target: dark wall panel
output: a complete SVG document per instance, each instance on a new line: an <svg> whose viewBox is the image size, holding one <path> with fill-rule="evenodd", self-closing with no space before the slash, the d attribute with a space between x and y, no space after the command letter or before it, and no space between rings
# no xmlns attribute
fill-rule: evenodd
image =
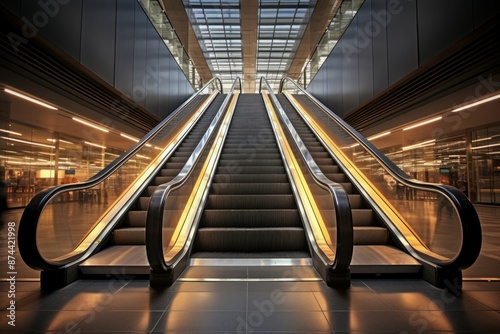
<svg viewBox="0 0 500 334"><path fill-rule="evenodd" d="M82 17L81 50L81 63L110 84L113 85L114 81L115 42L116 24L116 0L85 0L83 3Z"/></svg>
<svg viewBox="0 0 500 334"><path fill-rule="evenodd" d="M442 0L438 1L432 0L419 0L417 4L418 24L419 60L421 66L432 58L446 49L458 41L473 30L473 21L472 0Z"/></svg>
<svg viewBox="0 0 500 334"><path fill-rule="evenodd" d="M168 107L169 97L169 90L167 89L168 75L169 71L170 61L173 61L167 48L160 44L159 53L159 78L158 101L158 116L162 119L169 115L171 111Z"/></svg>
<svg viewBox="0 0 500 334"><path fill-rule="evenodd" d="M159 65L159 36L153 26L149 24L147 31L147 56L146 79L146 101L147 109L152 113L158 116L158 100L159 78L158 63Z"/></svg>
<svg viewBox="0 0 500 334"><path fill-rule="evenodd" d="M417 23L416 2L411 0L402 0L399 2L389 1L389 3L397 3L397 6L387 8L387 16L388 60L389 84L393 84L407 75L418 67L417 28Z"/></svg>
<svg viewBox="0 0 500 334"><path fill-rule="evenodd" d="M499 15L500 11L500 1L496 0L473 0L474 27L477 28L491 19L496 15Z"/></svg>
<svg viewBox="0 0 500 334"><path fill-rule="evenodd" d="M330 55L331 59L331 68L330 72L328 76L328 80L332 81L333 85L330 91L326 93L333 95L332 96L332 100L328 107L334 112L339 115L343 115L343 101L342 88L343 84L342 69L342 53L340 48L335 48Z"/></svg>
<svg viewBox="0 0 500 334"><path fill-rule="evenodd" d="M135 101L144 107L146 107L146 90L145 86L147 59L147 29L149 22L144 12L137 1L135 4L135 24L134 47L133 92L133 97Z"/></svg>
<svg viewBox="0 0 500 334"><path fill-rule="evenodd" d="M387 26L385 22L374 18L378 18L382 17L382 13L386 12L386 5L385 1L372 1L370 14L372 20L371 27L373 34L372 40L373 44L372 48L373 52L373 94L375 95L386 89L389 83L388 78L388 64L387 41ZM358 13L370 10L369 6L365 8L367 4L366 2Z"/></svg>
<svg viewBox="0 0 500 334"><path fill-rule="evenodd" d="M350 110L357 106L359 102L359 89L358 74L359 70L358 68L359 50L356 37L357 37L358 21L356 16L351 23L343 35L340 46L342 51L342 75L343 79L342 83L343 91L343 110L345 111Z"/></svg>
<svg viewBox="0 0 500 334"><path fill-rule="evenodd" d="M21 2L23 1L15 0L0 0L0 6L2 6L8 10L15 15L20 17L21 15Z"/></svg>
<svg viewBox="0 0 500 334"><path fill-rule="evenodd" d="M133 94L133 83L134 53L134 35L135 7L136 0L121 0L117 2L116 25L116 41L115 64L115 88L124 94L131 97Z"/></svg>
<svg viewBox="0 0 500 334"><path fill-rule="evenodd" d="M379 31L374 29L374 28L370 21L371 19L371 0L365 0L364 8L365 6L366 8L358 13L357 43L359 50L359 63L358 65L359 69L358 73L359 87L359 102L361 104L373 96L373 88L374 84L373 73L373 37Z"/></svg>
<svg viewBox="0 0 500 334"><path fill-rule="evenodd" d="M41 33L55 45L71 56L75 60L80 61L81 32L82 24L82 0L72 0L64 4L60 4L56 2L50 2L51 5L45 5L49 2L44 2L25 0L22 3L22 8L21 15L24 19L26 24ZM42 6L39 4L45 4Z"/></svg>

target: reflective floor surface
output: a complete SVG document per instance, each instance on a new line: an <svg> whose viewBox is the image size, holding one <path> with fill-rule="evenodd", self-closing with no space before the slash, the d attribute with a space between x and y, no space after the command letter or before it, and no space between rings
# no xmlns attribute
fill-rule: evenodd
<svg viewBox="0 0 500 334"><path fill-rule="evenodd" d="M298 267L284 267L270 271L253 267L225 268L227 278L234 272L246 272L249 280L199 281L203 267L192 268L182 279L167 290L157 291L150 289L148 281L132 277L116 277L98 280L81 280L53 293L45 294L40 291L36 272L24 266L19 254L15 253L17 274L13 285L8 281L6 225L2 230L1 239L2 262L0 288L0 332L33 333L281 333L479 333L496 333L500 331L500 258L499 254L500 228L498 222L500 207L477 206L483 228L483 248L478 262L464 272L463 294L458 297L436 288L420 279L374 278L353 278L350 290L338 291L327 287L306 264ZM21 211L9 211L8 221L18 222ZM300 281L287 281L296 274Z"/></svg>

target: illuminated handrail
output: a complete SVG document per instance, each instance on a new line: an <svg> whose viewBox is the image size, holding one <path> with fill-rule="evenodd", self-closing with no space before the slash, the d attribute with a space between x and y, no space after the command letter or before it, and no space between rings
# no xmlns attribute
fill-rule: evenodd
<svg viewBox="0 0 500 334"><path fill-rule="evenodd" d="M146 232L146 250L148 259L151 269L151 275L152 285L157 284L153 282L155 277L165 275L172 277L168 273L177 262L180 261L187 252L186 239L178 241L177 236L183 231L187 231L187 234L192 233L193 220L183 224L178 217L166 216L166 210L167 202L173 197L172 193L182 187L193 173L194 169L205 162L201 157L208 149L211 140L214 140L214 135L219 125L227 119L227 111L230 110L229 103L235 104L233 97L235 93L237 83L241 91L241 79L238 77L234 82L229 92L209 127L184 166L177 176L170 181L157 187L151 197L147 215ZM183 200L178 204L186 210L190 210L189 203ZM218 154L214 154L211 159L217 161L220 150ZM168 228L164 226L165 221L173 224ZM172 283L168 280L164 280L163 284ZM204 206L196 204L198 210ZM218 141L222 141L222 137Z"/></svg>
<svg viewBox="0 0 500 334"><path fill-rule="evenodd" d="M379 198L380 202L374 200L370 202L376 211L384 220L387 226L406 250L421 262L449 270L462 270L473 264L479 255L482 240L480 222L473 205L461 191L451 186L422 182L411 178L365 138L290 78L283 78L278 92L283 93L286 84L291 83L298 97L305 97L304 101L311 101L323 115L316 116L309 114L304 117L304 112L299 112L307 123L317 125L310 128L317 133L339 164L344 166L345 173L352 176L352 170L362 179L358 185L368 199ZM437 201L439 210L443 206L450 208L450 217L442 222L437 221L440 213L435 211L427 217L422 214L418 222L413 216L419 211L417 207L404 209L404 205L421 204L416 201L393 199L382 190L374 177L387 175L397 187L398 183L406 193L417 198L431 197L435 204ZM439 232L439 222L461 230ZM430 219L435 219L433 229L430 230ZM448 240L453 233L458 240ZM353 183L358 182L355 177L350 177ZM294 96L287 94L288 99L293 100ZM402 223L397 225L391 218ZM336 146L335 141L342 144ZM368 162L363 163L362 159Z"/></svg>
<svg viewBox="0 0 500 334"><path fill-rule="evenodd" d="M218 78L213 78L204 87L194 94L132 147L94 176L85 181L48 188L35 195L25 209L20 221L18 237L20 254L27 265L38 270L54 271L84 260L94 251L113 228L135 198L131 196L146 186L148 181L162 165L161 161L167 159L197 121L215 95L210 92L221 92L222 84ZM71 228L71 217L80 220L87 218L89 226L86 231L79 231L74 241L65 248L64 244L70 237L66 236L60 240L51 240L55 244L45 248L54 248L58 253L48 254L41 244L48 238L41 234L46 233L42 222L51 223L56 215L66 215L68 219L67 224L56 227L63 229ZM113 188L116 192L114 197L110 192ZM52 235L58 232L53 230Z"/></svg>
<svg viewBox="0 0 500 334"><path fill-rule="evenodd" d="M310 223L305 225L306 229L312 247L320 258L323 264L327 266L325 280L333 285L338 284L341 278L348 282L350 277L349 273L353 250L353 227L351 211L348 195L344 189L339 183L332 181L323 174L289 119L265 78L261 76L259 90L261 92L265 89L270 97L274 106L278 111L279 116L289 132L289 136L296 146L308 171L317 185L326 190L323 197L327 197L328 206L332 206L334 212L333 216L323 211L322 224L318 226L310 226L312 219L304 219ZM316 206L321 210L320 204L317 202ZM306 209L304 211L306 216L309 214ZM312 197L308 200L314 200Z"/></svg>

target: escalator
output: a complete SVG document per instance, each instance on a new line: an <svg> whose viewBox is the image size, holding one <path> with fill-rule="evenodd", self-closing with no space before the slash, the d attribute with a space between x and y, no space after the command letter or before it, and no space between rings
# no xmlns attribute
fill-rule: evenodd
<svg viewBox="0 0 500 334"><path fill-rule="evenodd" d="M195 237L191 257L195 258L306 258L310 257L307 241L302 223L265 107L260 94L242 94L239 98L208 196Z"/></svg>
<svg viewBox="0 0 500 334"><path fill-rule="evenodd" d="M353 242L354 246L351 267L351 274L417 274L421 269L421 264L412 257L398 248L395 244L387 228L383 226L374 211L348 178L317 137L297 112L293 106L283 94L279 94L277 98L292 124L320 169L329 179L342 185L349 197L353 227Z"/></svg>
<svg viewBox="0 0 500 334"><path fill-rule="evenodd" d="M424 182L411 178L373 145L334 113L291 79L285 77L280 84L278 102L282 117L290 124L289 131L302 139L310 157L327 178L341 185L348 194L352 219L353 249L350 271L354 274L416 274L436 286L449 288L453 293L461 290L462 270L471 266L478 257L482 243L480 222L474 206L463 193L454 187ZM441 207L446 207L449 215L440 215Z"/></svg>
<svg viewBox="0 0 500 334"><path fill-rule="evenodd" d="M178 175L206 131L223 102L225 98L225 94L219 94L214 100L189 133L160 170L131 206L112 233L107 247L83 262L78 266L83 274L110 274L114 273L127 274L149 274L149 264L147 260L145 245L145 235L147 211L151 195L158 186L171 180Z"/></svg>
<svg viewBox="0 0 500 334"><path fill-rule="evenodd" d="M158 186L176 177L183 166L191 164L190 157L207 130L223 111L222 106L229 96L222 94L222 85L219 79L214 78L187 100L121 156L113 160L101 171L85 181L48 188L36 194L24 210L19 226L18 239L20 253L25 263L32 268L41 271L41 286L45 291L59 288L86 275L147 275L149 271L146 253L145 238L146 215L150 196ZM103 162L108 154L102 149Z"/></svg>

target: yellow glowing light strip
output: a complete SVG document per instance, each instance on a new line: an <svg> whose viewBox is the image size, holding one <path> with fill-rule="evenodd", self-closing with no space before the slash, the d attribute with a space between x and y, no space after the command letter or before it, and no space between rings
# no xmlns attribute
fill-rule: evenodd
<svg viewBox="0 0 500 334"><path fill-rule="evenodd" d="M105 149L108 147L96 144L86 141L84 141L84 144L86 144L90 146L93 146L99 148Z"/></svg>
<svg viewBox="0 0 500 334"><path fill-rule="evenodd" d="M418 127L434 122L442 119L442 116L438 116L431 119L423 121L413 125L407 127L402 129L404 131L405 131Z"/></svg>
<svg viewBox="0 0 500 334"><path fill-rule="evenodd" d="M48 148L55 149L55 146L51 145L43 144L35 142L31 142L29 141L12 138L3 136L0 136L0 138L10 141L12 141L20 143L24 143L30 145L38 146Z"/></svg>
<svg viewBox="0 0 500 334"><path fill-rule="evenodd" d="M59 109L48 104L33 98L27 96L23 94L13 91L9 89L4 89L5 92L23 99L42 106L46 108L54 110L58 110Z"/></svg>
<svg viewBox="0 0 500 334"><path fill-rule="evenodd" d="M93 124L78 118L74 117L72 117L72 121L73 120L80 123L96 129L100 131L108 133L110 131L106 129Z"/></svg>
<svg viewBox="0 0 500 334"><path fill-rule="evenodd" d="M3 132L15 135L22 136L22 134L17 132L12 131L3 129L0 129L0 132Z"/></svg>
<svg viewBox="0 0 500 334"><path fill-rule="evenodd" d="M120 133L120 137L121 136L125 138L135 142L139 142L139 139L125 134L124 133Z"/></svg>
<svg viewBox="0 0 500 334"><path fill-rule="evenodd" d="M500 98L500 94L498 94L493 96L492 96L478 101L470 104L464 105L464 106L453 109L452 112L456 112L464 110L481 104L489 102L496 99Z"/></svg>
<svg viewBox="0 0 500 334"><path fill-rule="evenodd" d="M416 233L412 229L405 220L393 206L385 200L385 198L379 191L357 167L347 158L342 150L336 145L316 122L316 121L308 117L307 119L311 127L316 130L317 134L332 151L332 152L355 179L362 184L364 184L363 188L368 194L377 204L377 206L381 209L391 222L395 225L412 247L422 253L430 255L438 259L447 260L439 255L434 253L425 247L422 241L418 238ZM302 106L291 94L285 93L295 107L299 109L301 113L308 113Z"/></svg>
<svg viewBox="0 0 500 334"><path fill-rule="evenodd" d="M266 108L277 131L277 139L281 144L286 161L295 183L305 213L310 226L315 238L317 245L328 258L333 261L335 256L335 245L332 245L332 241L326 225L321 214L321 210L317 206L315 199L301 170L291 147L286 139L285 135L277 117L273 106L267 94L262 94L265 102Z"/></svg>
<svg viewBox="0 0 500 334"><path fill-rule="evenodd" d="M238 96L236 92L229 105L229 109L224 118L214 143L204 164L199 176L187 201L178 223L172 236L169 246L173 245L165 256L166 263L167 262L171 261L183 248L189 236L190 231L199 207L201 203L204 192L210 180L210 176L211 172L217 165L219 155L218 153L222 150L224 142L224 135L229 127L235 108Z"/></svg>
<svg viewBox="0 0 500 334"><path fill-rule="evenodd" d="M384 132L367 138L367 140L371 141L372 140L380 138L388 135L391 134L391 131L386 131L388 132Z"/></svg>

